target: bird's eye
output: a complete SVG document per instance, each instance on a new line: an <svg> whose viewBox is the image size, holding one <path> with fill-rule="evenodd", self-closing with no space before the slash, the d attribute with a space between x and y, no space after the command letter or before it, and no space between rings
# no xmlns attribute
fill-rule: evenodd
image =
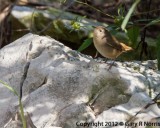
<svg viewBox="0 0 160 128"><path fill-rule="evenodd" d="M99 31L102 32L101 28Z"/></svg>

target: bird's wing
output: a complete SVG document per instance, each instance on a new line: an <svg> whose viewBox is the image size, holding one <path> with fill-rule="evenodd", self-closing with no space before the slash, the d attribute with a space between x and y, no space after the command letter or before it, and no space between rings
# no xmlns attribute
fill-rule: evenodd
<svg viewBox="0 0 160 128"><path fill-rule="evenodd" d="M122 51L122 47L116 38L114 37L108 32L110 34L106 34L108 35L104 38L108 41L106 41L106 45L107 45L115 49Z"/></svg>

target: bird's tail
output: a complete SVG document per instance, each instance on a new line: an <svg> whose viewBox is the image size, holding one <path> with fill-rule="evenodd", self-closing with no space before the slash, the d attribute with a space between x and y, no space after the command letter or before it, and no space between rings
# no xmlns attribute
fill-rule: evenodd
<svg viewBox="0 0 160 128"><path fill-rule="evenodd" d="M123 52L134 50L132 47L130 47L123 43L120 43L120 44L122 47Z"/></svg>

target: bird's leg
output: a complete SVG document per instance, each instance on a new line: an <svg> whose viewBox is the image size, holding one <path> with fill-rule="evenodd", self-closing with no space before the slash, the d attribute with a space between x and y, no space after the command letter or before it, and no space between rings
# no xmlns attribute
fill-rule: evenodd
<svg viewBox="0 0 160 128"><path fill-rule="evenodd" d="M94 57L95 58L97 58L98 54L98 51L96 51L96 53Z"/></svg>
<svg viewBox="0 0 160 128"><path fill-rule="evenodd" d="M97 50L96 52L96 56L95 54L94 59L97 58L99 53L98 52ZM102 60L99 62L102 63Z"/></svg>
<svg viewBox="0 0 160 128"><path fill-rule="evenodd" d="M116 59L114 59L112 63L110 65L108 69L108 72L110 70L115 63Z"/></svg>
<svg viewBox="0 0 160 128"><path fill-rule="evenodd" d="M105 57L104 63L107 63L108 59L106 58Z"/></svg>
<svg viewBox="0 0 160 128"><path fill-rule="evenodd" d="M96 52L96 56L95 54L94 59L98 57L99 52L97 50ZM99 64L100 63L107 63L107 60L102 61L104 60L100 60Z"/></svg>

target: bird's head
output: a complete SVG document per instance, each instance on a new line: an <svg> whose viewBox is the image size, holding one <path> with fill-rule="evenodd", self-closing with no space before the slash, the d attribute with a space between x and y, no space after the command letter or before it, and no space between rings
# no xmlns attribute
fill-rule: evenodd
<svg viewBox="0 0 160 128"><path fill-rule="evenodd" d="M106 35L108 33L110 33L104 28L106 27L100 26L99 26L95 28L93 32L93 37L99 38L103 39Z"/></svg>

